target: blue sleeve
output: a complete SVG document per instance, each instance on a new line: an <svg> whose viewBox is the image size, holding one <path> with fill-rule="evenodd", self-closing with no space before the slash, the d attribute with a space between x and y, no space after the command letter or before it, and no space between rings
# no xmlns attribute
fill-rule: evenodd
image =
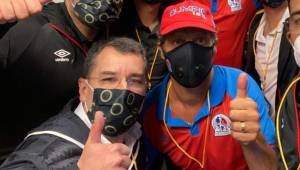
<svg viewBox="0 0 300 170"><path fill-rule="evenodd" d="M269 115L269 110L268 105L260 89L252 77L248 76L247 77L248 83L248 87L247 92L249 97L254 100L257 104L258 110L260 117L260 128L261 132L264 136L269 145L274 144L275 144L275 127L273 122L270 116Z"/></svg>

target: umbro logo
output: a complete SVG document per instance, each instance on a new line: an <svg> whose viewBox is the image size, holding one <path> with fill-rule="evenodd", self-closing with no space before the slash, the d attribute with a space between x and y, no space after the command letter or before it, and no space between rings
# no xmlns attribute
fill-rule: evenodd
<svg viewBox="0 0 300 170"><path fill-rule="evenodd" d="M65 58L71 54L71 53L63 49L61 49L53 53L59 58L55 58L55 62L69 62L70 59L69 58Z"/></svg>

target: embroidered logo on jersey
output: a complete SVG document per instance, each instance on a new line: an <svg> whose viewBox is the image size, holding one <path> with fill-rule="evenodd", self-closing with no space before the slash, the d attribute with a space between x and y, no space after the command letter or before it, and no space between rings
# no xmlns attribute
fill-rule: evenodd
<svg viewBox="0 0 300 170"><path fill-rule="evenodd" d="M213 127L215 132L215 136L225 136L230 134L231 132L230 128L231 122L229 118L225 115L221 114L218 114L214 116L212 120L212 127Z"/></svg>
<svg viewBox="0 0 300 170"><path fill-rule="evenodd" d="M53 53L59 58L55 58L55 62L69 62L70 59L69 58L65 58L71 54L71 53L63 49L61 49Z"/></svg>
<svg viewBox="0 0 300 170"><path fill-rule="evenodd" d="M233 12L238 11L242 9L242 5L241 0L228 0L228 4L231 8L232 13Z"/></svg>

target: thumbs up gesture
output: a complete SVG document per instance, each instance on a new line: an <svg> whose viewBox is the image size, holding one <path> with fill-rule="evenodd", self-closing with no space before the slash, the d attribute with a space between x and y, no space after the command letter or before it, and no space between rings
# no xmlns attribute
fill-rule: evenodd
<svg viewBox="0 0 300 170"><path fill-rule="evenodd" d="M245 73L243 73L239 75L238 81L237 94L236 98L231 101L230 104L230 108L231 130L231 134L233 138L242 144L246 145L247 144L251 142L255 141L259 133L260 125L259 120L259 116L256 102L247 96L247 77Z"/></svg>
<svg viewBox="0 0 300 170"><path fill-rule="evenodd" d="M17 20L18 19L24 19L36 14L42 11L42 8L44 4L50 1L51 0L1 0L0 3L0 24L2 24L8 22L13 22Z"/></svg>
<svg viewBox="0 0 300 170"><path fill-rule="evenodd" d="M80 170L118 170L127 170L130 165L131 161L129 155L130 152L128 147L125 145L120 143L110 144L102 144L100 138L101 140L101 134L104 124L103 112L96 112L94 122L90 130L89 136L85 145L83 151L79 160L77 164Z"/></svg>

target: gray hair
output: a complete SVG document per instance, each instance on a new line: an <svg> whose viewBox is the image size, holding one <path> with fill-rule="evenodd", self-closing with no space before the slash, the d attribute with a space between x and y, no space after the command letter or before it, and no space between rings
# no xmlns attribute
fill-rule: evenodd
<svg viewBox="0 0 300 170"><path fill-rule="evenodd" d="M103 51L104 48L108 47L112 47L119 52L123 54L135 54L142 57L144 61L145 65L145 69L146 68L147 62L145 55L145 51L141 44L134 40L129 38L122 37L120 38L114 38L110 40L103 42L105 41L99 41L94 43L90 49L89 48L88 54L83 67L83 71L81 76L84 78L88 77L95 64L95 60L99 54Z"/></svg>

